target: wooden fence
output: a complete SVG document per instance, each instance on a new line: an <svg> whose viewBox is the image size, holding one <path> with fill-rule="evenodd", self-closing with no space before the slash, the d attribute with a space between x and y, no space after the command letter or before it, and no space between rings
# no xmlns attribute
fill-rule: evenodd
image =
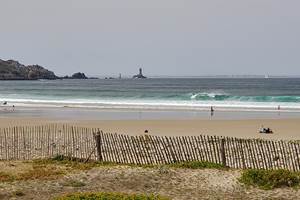
<svg viewBox="0 0 300 200"><path fill-rule="evenodd" d="M170 137L146 135L134 136L119 134L104 133L97 129L76 127L64 125L47 125L49 126L26 127L16 127L0 129L0 160L28 160L40 158L47 158L62 155L88 160L96 160L110 162L133 164L163 164L187 161L207 161L222 164L232 168L278 169L286 169L294 171L300 171L300 163L299 158L300 146L298 142L284 141L276 141L256 139L243 139L224 137L198 135L200 136L190 136Z"/></svg>

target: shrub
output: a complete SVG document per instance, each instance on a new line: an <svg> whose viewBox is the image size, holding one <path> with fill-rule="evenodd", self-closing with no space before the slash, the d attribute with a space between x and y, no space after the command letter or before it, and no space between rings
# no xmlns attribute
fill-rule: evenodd
<svg viewBox="0 0 300 200"><path fill-rule="evenodd" d="M7 182L12 181L16 178L10 174L4 172L0 172L0 182Z"/></svg>
<svg viewBox="0 0 300 200"><path fill-rule="evenodd" d="M114 193L101 192L97 193L77 193L65 195L57 198L56 200L169 200L168 198L155 195L134 194Z"/></svg>
<svg viewBox="0 0 300 200"><path fill-rule="evenodd" d="M248 169L250 170L245 170L242 174L241 178L239 180L240 182L245 184L246 185L250 185L258 187L262 189L270 189L287 186L288 187L293 187L299 185L300 181L299 173L293 172L286 170L281 169L277 170L266 170Z"/></svg>

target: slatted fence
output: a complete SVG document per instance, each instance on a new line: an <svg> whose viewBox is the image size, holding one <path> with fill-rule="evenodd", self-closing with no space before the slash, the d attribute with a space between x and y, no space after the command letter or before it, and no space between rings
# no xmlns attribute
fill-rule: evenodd
<svg viewBox="0 0 300 200"><path fill-rule="evenodd" d="M232 168L277 169L286 169L294 171L300 171L300 163L299 159L300 147L298 141L278 141L255 139L242 139L226 137L210 136L201 135L197 136L176 136L172 137L145 135L135 136L120 134L104 133L98 129L77 127L65 125L49 125L45 126L25 127L16 127L0 129L0 160L27 160L53 157L57 155L62 155L79 158L85 160L97 160L107 162L134 164L163 164L190 161L207 161L222 164Z"/></svg>

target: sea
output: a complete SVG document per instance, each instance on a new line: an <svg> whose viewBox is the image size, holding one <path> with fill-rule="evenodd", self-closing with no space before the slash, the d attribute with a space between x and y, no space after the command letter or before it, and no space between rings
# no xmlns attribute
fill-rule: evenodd
<svg viewBox="0 0 300 200"><path fill-rule="evenodd" d="M300 78L150 78L148 79L116 79L58 80L16 81L0 81L0 102L7 101L9 105L28 107L71 107L121 109L133 109L176 110L205 110L210 109L211 105L214 109L225 110L262 110L271 111L280 109L291 112L300 112Z"/></svg>

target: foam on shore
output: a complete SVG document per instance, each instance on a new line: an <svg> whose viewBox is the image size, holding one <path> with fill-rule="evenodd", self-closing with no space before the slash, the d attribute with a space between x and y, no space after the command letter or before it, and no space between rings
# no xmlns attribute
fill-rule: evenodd
<svg viewBox="0 0 300 200"><path fill-rule="evenodd" d="M189 111L196 110L194 111L208 110L212 106L216 109L223 111L278 111L278 106L280 105L280 110L284 110L286 112L300 112L300 103L294 103L286 102L279 104L278 102L251 102L229 101L174 101L138 100L101 100L79 99L60 100L38 99L6 99L0 98L0 101L7 101L11 105L26 107L68 107L109 109L132 109L155 110L185 110Z"/></svg>

